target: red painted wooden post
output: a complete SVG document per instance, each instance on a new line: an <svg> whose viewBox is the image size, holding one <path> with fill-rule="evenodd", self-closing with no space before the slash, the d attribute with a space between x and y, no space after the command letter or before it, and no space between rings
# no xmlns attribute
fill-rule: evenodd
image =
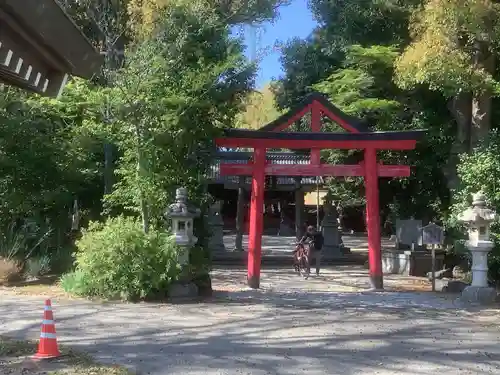
<svg viewBox="0 0 500 375"><path fill-rule="evenodd" d="M321 109L318 102L313 102L311 110L311 128L312 132L321 132ZM311 148L310 164L315 165L320 165L320 148Z"/></svg>
<svg viewBox="0 0 500 375"><path fill-rule="evenodd" d="M368 253L369 263L369 270L371 286L375 289L383 289L383 277L382 268L381 245L380 221L379 202L379 194L377 168L377 156L375 148L366 148L364 154L365 178L366 202L366 212L368 239L369 255Z"/></svg>
<svg viewBox="0 0 500 375"><path fill-rule="evenodd" d="M247 269L247 282L250 287L255 289L259 288L260 282L261 258L262 235L263 229L263 213L265 176L266 148L254 148L254 159L252 179L252 186L250 207L249 230L248 266Z"/></svg>

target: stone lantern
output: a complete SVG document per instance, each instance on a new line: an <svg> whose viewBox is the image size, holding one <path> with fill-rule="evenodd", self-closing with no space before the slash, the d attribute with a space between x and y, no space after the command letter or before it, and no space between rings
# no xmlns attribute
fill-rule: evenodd
<svg viewBox="0 0 500 375"><path fill-rule="evenodd" d="M189 206L187 200L187 190L184 188L178 188L176 191L176 202L168 206L168 207L164 215L172 221L172 236L176 244L180 246L183 250L179 255L178 261L182 265L186 265L189 260L189 250L198 240L196 236L194 236L193 229L193 219L200 216L200 209Z"/></svg>
<svg viewBox="0 0 500 375"><path fill-rule="evenodd" d="M340 249L341 247L341 237L339 232L338 213L336 207L330 199L324 199L324 209L325 215L321 223L322 233L324 238L323 249L323 254L328 255L341 256L342 254Z"/></svg>
<svg viewBox="0 0 500 375"><path fill-rule="evenodd" d="M209 250L216 252L224 252L225 248L223 234L224 222L221 214L222 206L222 201L216 201L210 206L209 213L208 222L211 232L210 238L208 244Z"/></svg>
<svg viewBox="0 0 500 375"><path fill-rule="evenodd" d="M487 256L493 247L493 242L489 240L490 230L490 226L496 217L496 213L486 207L485 195L481 192L473 194L473 199L472 206L466 210L459 216L458 220L466 224L468 229L468 235L469 239L466 244L472 255L472 284L464 289L462 293L462 300L476 303L487 304L495 301L497 293L495 289L488 286L487 274L488 270L487 260Z"/></svg>

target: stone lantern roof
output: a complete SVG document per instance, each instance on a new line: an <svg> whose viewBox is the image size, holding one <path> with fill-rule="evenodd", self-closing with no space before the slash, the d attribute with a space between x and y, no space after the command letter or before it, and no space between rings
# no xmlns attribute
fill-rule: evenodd
<svg viewBox="0 0 500 375"><path fill-rule="evenodd" d="M486 207L486 198L483 192L479 192L473 195L472 207L470 207L464 211L462 213L458 218L458 220L465 223L484 222L491 222L495 220L496 212Z"/></svg>
<svg viewBox="0 0 500 375"><path fill-rule="evenodd" d="M164 215L171 218L174 217L193 218L199 216L201 212L200 209L193 207L188 204L187 197L187 188L178 188L176 191L176 202L168 206Z"/></svg>

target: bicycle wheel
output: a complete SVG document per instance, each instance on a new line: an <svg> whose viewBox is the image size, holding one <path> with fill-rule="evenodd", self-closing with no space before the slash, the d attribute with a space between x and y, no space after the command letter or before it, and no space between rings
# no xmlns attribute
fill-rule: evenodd
<svg viewBox="0 0 500 375"><path fill-rule="evenodd" d="M305 249L302 249L299 258L299 266L298 264L299 271L299 275L303 276L307 275L308 262L308 258Z"/></svg>

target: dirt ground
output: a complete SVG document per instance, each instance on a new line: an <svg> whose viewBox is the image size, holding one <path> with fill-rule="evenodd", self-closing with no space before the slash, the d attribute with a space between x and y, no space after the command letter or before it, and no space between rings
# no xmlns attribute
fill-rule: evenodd
<svg viewBox="0 0 500 375"><path fill-rule="evenodd" d="M17 340L0 336L0 374L5 375L45 375L49 374L54 375L130 375L133 373L119 365L101 365L94 362L92 358L82 353L77 352L70 349L60 348L62 356L56 359L48 360L36 360L31 357L37 351L37 344L35 341Z"/></svg>

